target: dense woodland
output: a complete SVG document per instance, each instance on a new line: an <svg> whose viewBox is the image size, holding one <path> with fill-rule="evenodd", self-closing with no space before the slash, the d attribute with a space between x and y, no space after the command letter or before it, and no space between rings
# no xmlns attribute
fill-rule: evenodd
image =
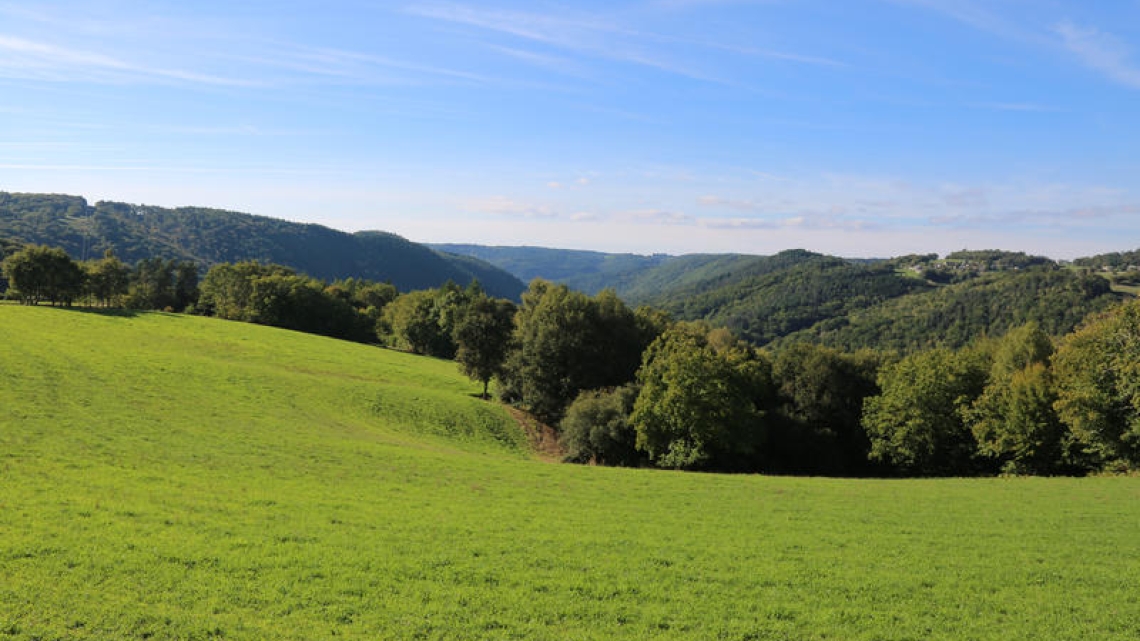
<svg viewBox="0 0 1140 641"><path fill-rule="evenodd" d="M189 207L173 209L113 202L99 202L91 206L81 197L49 194L24 194L0 192L0 237L25 244L38 244L59 247L79 261L100 257L109 249L128 264L151 258L195 263L204 269L216 264L249 261L285 265L301 273L325 280L360 278L391 283L402 291L435 287L446 281L467 282L477 278L487 290L497 296L516 299L526 285L505 271L469 257L442 253L392 234L381 232L346 233L318 225L305 224L223 210Z"/></svg>
<svg viewBox="0 0 1140 641"><path fill-rule="evenodd" d="M730 326L676 319L668 311L649 306L631 308L611 289L591 295L535 278L518 303L490 295L475 281L401 293L392 284L353 279L322 281L283 266L250 261L215 264L201 278L194 262L148 258L129 266L109 250L98 260L74 261L63 249L6 243L3 267L8 297L22 302L185 311L380 344L440 358L452 359L488 393L493 380L500 398L557 427L568 461L695 470L837 475L1077 474L1138 469L1140 458L1140 301L1116 304L1104 278L1009 256L1000 271L980 256L958 257L947 285L914 278L914 289L934 288L922 305L903 305L906 295L894 296L895 317L866 324L882 338L882 346L840 349L797 339L794 331L763 348ZM851 305L899 265L854 264L793 251L781 256L785 268L757 274L759 284L780 273L802 290L819 285L824 289L766 307L783 322L816 306ZM929 257L905 257L909 269L942 269ZM831 287L834 272L852 274L848 288Z"/></svg>

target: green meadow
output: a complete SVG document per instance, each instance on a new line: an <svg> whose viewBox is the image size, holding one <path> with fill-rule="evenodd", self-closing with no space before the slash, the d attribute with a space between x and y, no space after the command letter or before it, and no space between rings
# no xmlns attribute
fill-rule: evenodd
<svg viewBox="0 0 1140 641"><path fill-rule="evenodd" d="M476 398L481 386L460 376L456 364L266 327L164 313L116 314L5 305L0 306L0 639L1074 639L1140 639L1140 478L913 480L853 480L714 475L560 465L539 460L504 408Z"/></svg>

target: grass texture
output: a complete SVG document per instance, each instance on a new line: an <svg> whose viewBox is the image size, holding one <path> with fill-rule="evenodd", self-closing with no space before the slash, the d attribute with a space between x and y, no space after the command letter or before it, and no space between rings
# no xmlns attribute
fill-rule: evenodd
<svg viewBox="0 0 1140 641"><path fill-rule="evenodd" d="M845 480L709 475L557 465L536 460L505 410L474 398L480 388L459 375L455 364L270 328L162 313L116 314L0 305L0 639L36 639L1123 639L1140 639L1140 479Z"/></svg>

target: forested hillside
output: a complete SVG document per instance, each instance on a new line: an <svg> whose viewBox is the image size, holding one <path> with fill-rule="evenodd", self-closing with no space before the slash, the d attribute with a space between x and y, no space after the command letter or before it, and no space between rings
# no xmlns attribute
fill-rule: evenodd
<svg viewBox="0 0 1140 641"><path fill-rule="evenodd" d="M1110 290L1110 282L1100 277L1057 268L1037 268L1026 270L985 273L961 282L894 298L873 306L852 309L850 313L819 322L811 327L785 335L776 341L775 347L807 341L849 350L864 348L894 349L906 352L937 346L959 348L982 336L1000 336L1013 327L1030 322L1035 323L1049 335L1058 336L1071 332L1089 314L1102 311L1121 299Z"/></svg>
<svg viewBox="0 0 1140 641"><path fill-rule="evenodd" d="M390 233L369 231L350 234L314 224L303 224L230 211L192 207L174 209L112 202L87 203L82 197L44 194L17 194L0 192L0 237L31 244L41 244L61 247L78 260L101 257L106 249L113 249L120 259L130 264L151 257L193 262L205 267L220 263L251 260L288 266L311 276L332 281L348 277L390 282L403 291L440 286L449 279L463 285L477 278L490 294L516 299L525 286L515 277L482 261L438 252Z"/></svg>
<svg viewBox="0 0 1140 641"><path fill-rule="evenodd" d="M449 250L477 255L517 275L548 278L591 294L609 287L631 305L648 305L665 311L678 320L702 320L731 329L754 344L778 347L806 341L847 349L871 348L907 351L934 346L961 347L978 336L999 336L1016 325L1032 321L1054 337L1071 331L1087 314L1105 309L1134 283L1120 274L1111 275L1119 293L1114 294L1108 280L1084 270L1067 270L1048 258L998 250L957 251L940 259L936 254L902 256L885 260L851 260L793 249L770 256L736 255L634 256L533 248L491 248L454 244ZM1108 265L1123 269L1137 261L1133 252L1075 260L1076 265Z"/></svg>
<svg viewBox="0 0 1140 641"><path fill-rule="evenodd" d="M575 289L592 294L606 288L622 289L620 283L634 275L676 258L662 254L648 256L633 254L616 254L581 250L555 249L536 247L496 247L466 244L435 244L429 246L440 251L477 258L505 270L525 282L540 278L565 284Z"/></svg>
<svg viewBox="0 0 1140 641"><path fill-rule="evenodd" d="M728 327L753 343L760 345L827 319L836 318L899 296L930 288L926 282L900 275L888 266L857 264L841 259L793 249L770 257L754 257L734 270L723 270L708 278L680 284L641 301L666 310L678 318L689 320L701 319Z"/></svg>

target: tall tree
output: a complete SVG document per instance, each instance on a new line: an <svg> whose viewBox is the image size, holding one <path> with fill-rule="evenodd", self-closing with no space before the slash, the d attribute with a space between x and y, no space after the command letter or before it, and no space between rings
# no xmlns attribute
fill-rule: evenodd
<svg viewBox="0 0 1140 641"><path fill-rule="evenodd" d="M490 380L500 374L509 351L516 306L506 299L494 299L484 295L480 295L470 301L458 316L453 329L453 339L457 346L456 359L465 375L483 384L483 398L487 399Z"/></svg>
<svg viewBox="0 0 1140 641"><path fill-rule="evenodd" d="M275 275L295 275L292 269L278 265L262 264L256 261L246 261L237 263L221 263L210 268L200 286L199 312L230 320L252 321L253 311L253 283L256 278Z"/></svg>
<svg viewBox="0 0 1140 641"><path fill-rule="evenodd" d="M132 272L128 298L128 306L137 309L161 309L172 308L175 303L174 292L174 284L173 261L166 261L160 258L147 258L137 262Z"/></svg>
<svg viewBox="0 0 1140 641"><path fill-rule="evenodd" d="M1090 465L1116 468L1140 468L1140 301L1134 301L1090 320L1078 330L1066 338L1054 357L1053 362L1058 398L1055 404L1058 414L1071 431L1082 454L1087 457Z"/></svg>
<svg viewBox="0 0 1140 641"><path fill-rule="evenodd" d="M611 292L604 292L592 298L563 286L536 278L525 293L516 317L512 351L507 360L501 392L505 399L520 402L543 420L556 424L561 418L566 407L582 390L615 387L631 381L639 365L644 333L640 331L637 317Z"/></svg>
<svg viewBox="0 0 1140 641"><path fill-rule="evenodd" d="M766 433L765 418L772 394L771 364L754 350L733 340L726 340L722 332L712 332L702 323L679 323L662 334L647 350L637 379L641 386L630 420L637 433L636 445L659 467L683 469L749 469L755 467Z"/></svg>
<svg viewBox="0 0 1140 641"><path fill-rule="evenodd" d="M882 393L865 399L863 423L871 443L870 459L888 463L909 474L930 475L966 474L975 471L974 457L978 446L965 420L965 412L984 389L990 365L987 353L980 348L967 348L959 351L938 348L916 353L880 370L878 381Z"/></svg>
<svg viewBox="0 0 1140 641"><path fill-rule="evenodd" d="M53 305L60 304L69 305L81 295L85 286L85 271L66 254L62 249L36 245L30 245L6 258L3 263L3 270L23 304L34 305L46 300Z"/></svg>
<svg viewBox="0 0 1140 641"><path fill-rule="evenodd" d="M773 422L766 469L783 473L814 474L861 474L867 472L870 443L861 424L864 399L880 392L876 380L881 356L866 350L852 354L813 344L799 343L777 351L773 361L773 375L778 391L779 420Z"/></svg>
<svg viewBox="0 0 1140 641"><path fill-rule="evenodd" d="M130 269L119 260L112 249L107 249L102 259L84 263L87 274L88 291L93 299L105 307L121 304L122 299L128 292L130 277Z"/></svg>
<svg viewBox="0 0 1140 641"><path fill-rule="evenodd" d="M455 357L456 347L451 334L444 324L445 306L440 304L441 290L417 290L401 295L385 307L382 317L382 326L391 334L380 339L387 339L390 345L409 350L415 353L450 359Z"/></svg>
<svg viewBox="0 0 1140 641"><path fill-rule="evenodd" d="M1053 351L1052 341L1034 322L1010 331L998 342L986 388L966 414L981 454L1001 463L1005 471L1017 473L1050 473L1062 470L1065 464L1063 448L1066 432L1053 408L1056 397L1048 364Z"/></svg>

